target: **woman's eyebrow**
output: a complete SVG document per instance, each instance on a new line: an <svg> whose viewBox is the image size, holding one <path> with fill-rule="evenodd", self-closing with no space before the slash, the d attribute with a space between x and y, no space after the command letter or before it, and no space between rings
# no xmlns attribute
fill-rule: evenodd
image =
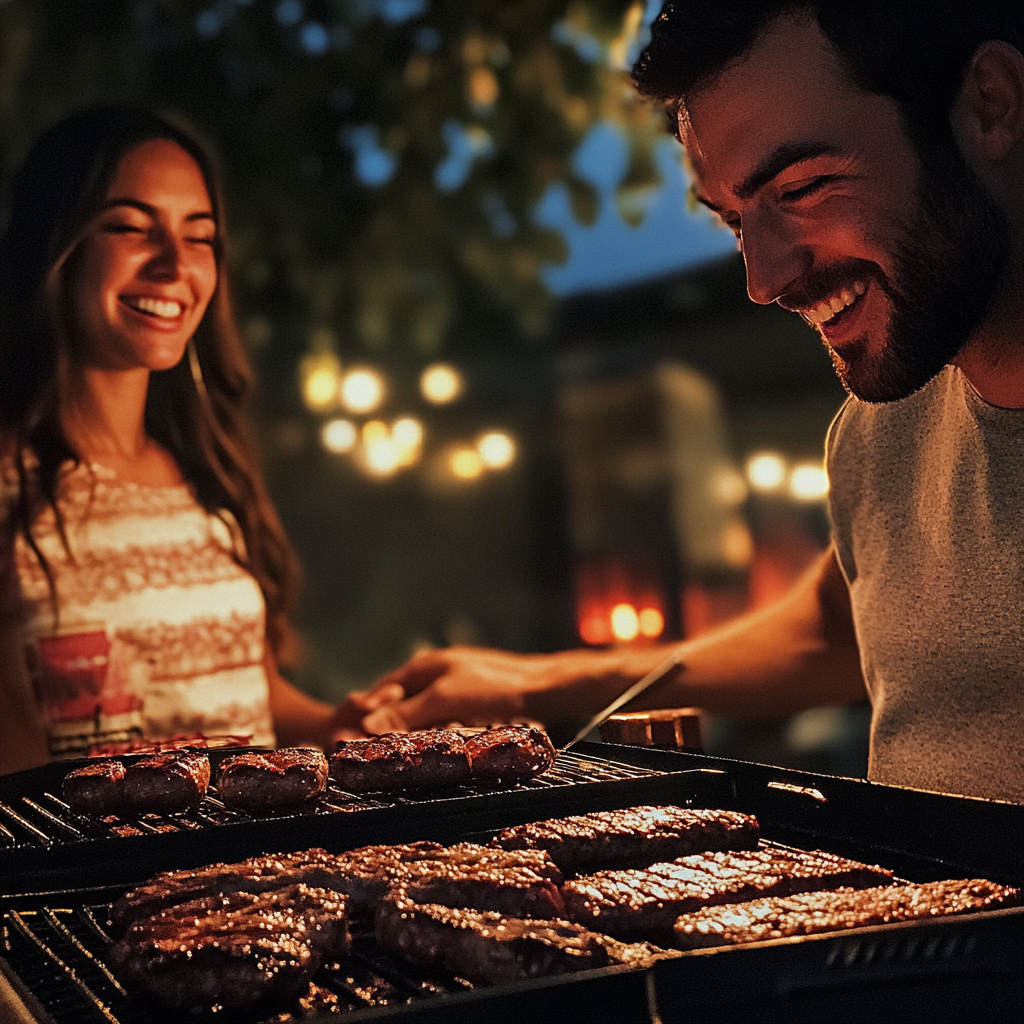
<svg viewBox="0 0 1024 1024"><path fill-rule="evenodd" d="M151 217L157 215L157 209L152 205L130 197L112 198L104 203L103 209L106 210L122 206L127 206L138 210L144 214ZM216 224L216 219L211 211L202 210L186 215L185 220L190 222L206 220Z"/></svg>

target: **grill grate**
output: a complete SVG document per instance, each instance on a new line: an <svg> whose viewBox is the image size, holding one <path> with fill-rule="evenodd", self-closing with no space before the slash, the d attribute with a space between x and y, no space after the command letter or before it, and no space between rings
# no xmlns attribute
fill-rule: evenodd
<svg viewBox="0 0 1024 1024"><path fill-rule="evenodd" d="M540 777L513 786L482 783L436 790L420 790L389 794L359 795L348 793L329 782L327 796L313 806L257 817L225 807L213 786L196 810L182 815L165 816L149 814L136 818L110 816L101 820L76 814L60 797L46 790L7 803L0 801L0 850L39 847L50 848L108 838L199 831L212 827L273 818L333 814L430 803L440 798L467 797L516 792L537 792L562 787L614 781L622 781L664 775L663 771L603 759L599 761L571 752L558 754L555 765Z"/></svg>
<svg viewBox="0 0 1024 1024"><path fill-rule="evenodd" d="M54 1021L64 1024L180 1024L180 1013L153 1006L150 1001L134 998L124 989L105 963L112 939L108 935L110 904L91 904L72 909L43 907L37 910L9 911L3 918L3 958ZM265 1021L276 1024L305 1017L320 1010L349 1014L362 1009L396 1007L451 993L472 990L472 985L460 979L420 977L375 951L372 934L354 932L351 956L342 964L326 964L318 972L305 1005L273 1013ZM232 1021L232 1015L220 1012L217 1019Z"/></svg>

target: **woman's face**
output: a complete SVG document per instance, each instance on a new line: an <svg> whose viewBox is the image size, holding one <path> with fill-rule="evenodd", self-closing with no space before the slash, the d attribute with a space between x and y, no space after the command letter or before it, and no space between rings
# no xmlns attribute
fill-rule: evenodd
<svg viewBox="0 0 1024 1024"><path fill-rule="evenodd" d="M183 149L171 140L159 139L142 142L122 157L109 187L104 208L93 221L69 261L70 329L75 360L86 366L109 371L169 369L181 360L187 343L199 325L216 288L218 275L215 247L217 229L210 197L198 163Z"/></svg>

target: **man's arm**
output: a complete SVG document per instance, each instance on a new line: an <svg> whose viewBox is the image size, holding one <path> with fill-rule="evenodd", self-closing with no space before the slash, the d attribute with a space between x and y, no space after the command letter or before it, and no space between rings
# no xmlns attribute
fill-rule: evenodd
<svg viewBox="0 0 1024 1024"><path fill-rule="evenodd" d="M376 686L401 686L407 698L378 708L362 721L370 733L443 725L455 721L469 725L528 718L548 723L586 719L597 712L663 659L676 646L683 652L683 666L629 705L631 711L664 707L698 706L712 714L753 717L785 714L817 705L855 703L866 696L846 585L831 546L780 601L765 609L749 614L684 644L602 651L576 650L550 655L520 655L484 649L456 648L425 652L382 679Z"/></svg>

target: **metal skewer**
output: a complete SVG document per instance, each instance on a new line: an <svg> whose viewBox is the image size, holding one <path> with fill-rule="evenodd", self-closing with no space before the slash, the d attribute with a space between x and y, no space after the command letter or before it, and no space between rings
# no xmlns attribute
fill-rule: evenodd
<svg viewBox="0 0 1024 1024"><path fill-rule="evenodd" d="M674 669L682 664L682 652L676 651L667 659L658 665L631 686L596 715L567 743L560 748L560 752L566 751L583 738L592 730L600 726L613 714L651 686L665 677Z"/></svg>

